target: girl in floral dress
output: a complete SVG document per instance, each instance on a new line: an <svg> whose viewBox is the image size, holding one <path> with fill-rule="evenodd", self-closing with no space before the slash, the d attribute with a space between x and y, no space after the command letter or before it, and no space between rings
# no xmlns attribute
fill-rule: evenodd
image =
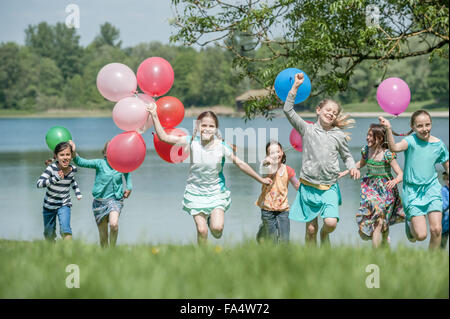
<svg viewBox="0 0 450 319"><path fill-rule="evenodd" d="M403 173L396 160L396 154L390 151L385 140L385 129L382 125L376 124L371 124L367 134L367 145L361 149L362 158L356 165L358 169L367 166L367 175L362 179L361 186L361 198L359 211L356 215L356 220L359 227L359 234L363 240L367 240L372 239L372 244L374 248L378 247L382 242L387 243L389 232L389 226L404 221L404 216L401 199L397 186L402 181ZM392 174L391 167L396 174L395 179Z"/></svg>

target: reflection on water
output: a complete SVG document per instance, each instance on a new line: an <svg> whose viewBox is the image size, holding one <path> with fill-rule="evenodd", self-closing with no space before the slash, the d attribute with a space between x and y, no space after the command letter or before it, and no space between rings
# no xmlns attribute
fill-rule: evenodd
<svg viewBox="0 0 450 319"><path fill-rule="evenodd" d="M121 132L110 119L100 119L0 119L0 197L2 205L0 216L0 238L30 240L43 238L42 201L46 190L36 188L36 182L45 167L43 162L52 155L46 148L44 136L50 126L61 125L70 130L74 139L77 143L80 155L86 158L99 158L105 141ZM130 198L126 200L120 219L119 243L190 243L196 241L196 232L192 218L180 208L187 176L189 164L169 164L160 159L154 150L151 132L146 132L143 136L147 144L147 156L141 167L132 173L133 189ZM232 195L231 209L226 213L224 235L220 240L212 239L215 243L226 244L254 238L260 219L260 210L254 205L262 186L232 164L226 164L224 174ZM98 242L98 233L91 208L92 200L91 192L96 170L81 168L76 177L84 197L80 202L73 195L72 226L75 238L81 238L89 242ZM354 215L359 207L359 182L346 177L340 181L343 203L340 209L340 221L336 230L331 236L333 242L342 242L357 245L371 245L359 239ZM260 119L246 123L242 119L220 118L221 131L228 127L255 128L267 128L267 137L271 126L277 128L279 139L286 149L289 145L288 137L291 127L285 118L277 118L270 122ZM356 127L352 129L351 151L356 161L360 159L360 147L364 144L367 127L376 119L357 119ZM392 245L400 243L416 247L427 247L428 242L412 245L405 239L403 224L391 227ZM440 137L448 146L448 119L433 119L433 135ZM291 241L304 243L304 224L291 221ZM287 153L287 164L294 168L298 176L301 166L301 154L291 149ZM408 130L408 119L400 118L391 122L399 132ZM246 138L244 144L237 146L245 151L244 159L248 158L249 151L255 150L256 144L252 144L251 139ZM192 133L192 119L185 119L180 126ZM294 189L289 187L289 202L293 201L296 194ZM399 155L399 163L403 168L403 154ZM249 163L257 171L258 163Z"/></svg>

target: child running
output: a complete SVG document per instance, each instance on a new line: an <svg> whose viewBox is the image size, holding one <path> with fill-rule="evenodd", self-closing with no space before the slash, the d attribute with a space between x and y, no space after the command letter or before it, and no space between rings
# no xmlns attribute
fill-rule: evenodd
<svg viewBox="0 0 450 319"><path fill-rule="evenodd" d="M156 103L146 106L152 117L156 133L159 139L166 143L190 148L190 166L189 173L182 203L183 209L193 217L197 231L197 244L206 244L208 234L208 226L214 238L221 238L224 225L224 214L229 208L231 203L230 190L226 187L223 172L225 158L229 159L244 172L262 184L270 185L272 181L268 178L262 178L246 163L235 156L230 146L223 141L218 132L219 125L217 117L214 112L208 111L202 113L198 116L192 136L186 136L180 137L167 134L162 128L156 112ZM201 137L196 136L198 131Z"/></svg>
<svg viewBox="0 0 450 319"><path fill-rule="evenodd" d="M444 143L439 139L431 135L432 121L430 114L424 110L418 110L413 113L411 117L410 124L411 129L407 137L398 143L395 143L390 122L383 117L379 117L379 121L387 129L387 140L391 151L396 152L400 152L405 151L405 157L402 200L404 209L406 216L405 229L407 237L411 242L422 241L427 238L427 230L426 215L428 215L431 236L429 246L431 250L439 247L441 242L442 199L441 194L441 188L435 166L438 163L442 164L448 175L449 168L449 156L448 151Z"/></svg>
<svg viewBox="0 0 450 319"><path fill-rule="evenodd" d="M342 158L353 179L359 179L360 173L349 150L346 135L342 130L355 121L343 115L341 106L336 102L328 99L324 100L316 107L317 121L312 124L303 120L294 110L294 103L298 88L304 81L304 73L297 73L294 83L287 97L284 107L284 112L292 126L303 136L303 144L302 167L300 175L300 185L296 198L291 206L289 218L298 221L306 223L306 243L316 244L316 240L318 229L318 215L322 217L324 223L320 233L321 245L329 243L329 234L334 231L339 220L339 212L338 207L341 203L341 196L339 186L337 182L340 173L338 156Z"/></svg>
<svg viewBox="0 0 450 319"><path fill-rule="evenodd" d="M82 199L82 195L74 176L77 171L76 167L70 164L73 152L69 142L62 142L57 144L54 150L54 161L48 159L46 162L47 167L38 180L37 185L38 188L46 188L43 206L44 238L50 241L54 241L56 237L56 217L58 217L61 237L65 240L72 240L72 230L70 225L71 213L71 206L70 187L74 190L78 200Z"/></svg>
<svg viewBox="0 0 450 319"><path fill-rule="evenodd" d="M108 247L108 243L113 248L116 244L118 235L119 219L123 206L123 200L129 197L132 187L131 175L128 173L121 173L112 168L109 164L106 158L106 152L109 142L106 142L102 152L104 157L100 159L93 159L89 160L81 157L76 152L76 146L74 142L70 141L74 155L74 162L80 167L96 169L96 174L92 194L94 198L92 205L93 212L99 232L100 243L101 247ZM123 176L126 181L126 188L124 191ZM108 222L109 224L109 235L108 232Z"/></svg>
<svg viewBox="0 0 450 319"><path fill-rule="evenodd" d="M300 184L295 176L295 170L286 165L286 156L280 143L276 141L272 141L266 144L266 158L261 162L260 173L262 176L271 178L272 184L268 186L263 184L260 195L255 204L261 208L261 222L257 236L257 241L261 242L266 238L271 238L274 244L281 242L285 243L289 242L290 229L288 195L288 186L290 182L297 191Z"/></svg>
<svg viewBox="0 0 450 319"><path fill-rule="evenodd" d="M396 160L396 154L388 149L387 143L385 139L386 130L381 124L371 124L366 137L367 143L361 150L361 160L355 164L358 169L367 166L367 174L362 180L361 185L360 206L359 211L356 215L356 219L359 229L359 234L363 240L372 240L372 245L374 248L388 244L389 226L404 221L404 215L400 197L397 185L402 181L403 173ZM395 171L396 177L392 176L391 168Z"/></svg>

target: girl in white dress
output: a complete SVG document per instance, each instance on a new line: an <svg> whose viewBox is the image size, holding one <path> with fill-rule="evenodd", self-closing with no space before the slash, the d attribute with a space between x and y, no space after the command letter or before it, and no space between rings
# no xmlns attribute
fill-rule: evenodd
<svg viewBox="0 0 450 319"><path fill-rule="evenodd" d="M246 163L234 155L232 149L222 139L218 133L219 122L216 115L210 111L203 112L198 116L192 136L175 136L167 134L162 127L158 119L155 103L146 107L152 117L156 133L159 139L166 143L190 148L190 168L183 200L183 210L193 216L197 231L197 243L202 244L206 243L208 235L208 226L214 238L221 238L224 226L224 213L229 209L231 202L230 192L225 183L223 168L226 157L230 160L244 172L262 184L270 185L272 181L268 178L263 178L259 175ZM198 131L201 137L196 136Z"/></svg>

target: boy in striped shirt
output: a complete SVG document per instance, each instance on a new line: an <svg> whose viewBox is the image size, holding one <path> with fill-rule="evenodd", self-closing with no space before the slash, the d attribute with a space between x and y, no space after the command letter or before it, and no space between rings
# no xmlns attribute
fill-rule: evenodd
<svg viewBox="0 0 450 319"><path fill-rule="evenodd" d="M49 164L37 182L37 188L47 188L43 205L44 237L49 240L54 240L56 237L56 217L58 216L61 236L66 240L72 239L72 231L70 225L71 207L70 188L73 189L79 201L82 197L74 176L77 171L76 167L70 164L72 157L72 148L68 142L62 142L55 146L54 155L55 162Z"/></svg>

